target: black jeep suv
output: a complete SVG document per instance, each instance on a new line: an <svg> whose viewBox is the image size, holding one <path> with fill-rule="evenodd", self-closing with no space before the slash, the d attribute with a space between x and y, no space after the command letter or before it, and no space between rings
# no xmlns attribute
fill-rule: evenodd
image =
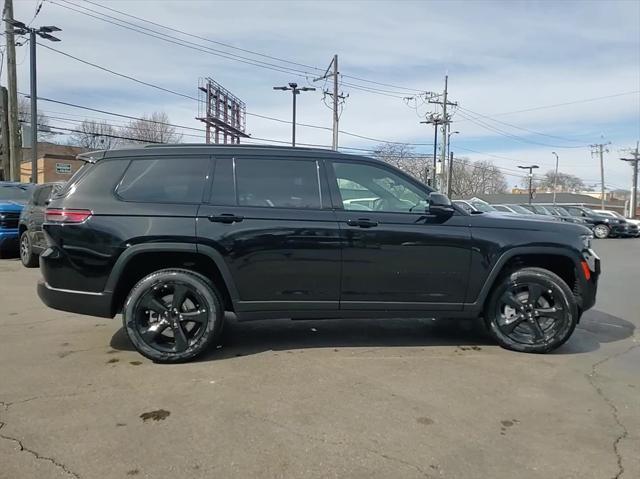
<svg viewBox="0 0 640 479"><path fill-rule="evenodd" d="M525 352L548 352L567 341L583 312L594 305L601 262L590 247L591 232L583 226L504 215L468 214L436 192L388 164L368 158L315 149L256 146L158 145L80 155L87 163L50 202L43 227L49 247L40 257L43 280L38 285L39 296L52 308L109 318L122 311L124 329L139 352L157 362L182 362L203 353L221 331L225 311L233 311L239 320L275 318L310 319L353 317L483 317L489 332L502 347Z"/></svg>

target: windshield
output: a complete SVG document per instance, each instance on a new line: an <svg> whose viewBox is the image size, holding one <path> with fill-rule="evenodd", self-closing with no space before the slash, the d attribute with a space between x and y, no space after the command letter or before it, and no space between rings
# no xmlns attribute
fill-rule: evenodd
<svg viewBox="0 0 640 479"><path fill-rule="evenodd" d="M625 217L619 213L614 211L600 211L601 214L604 214L608 216L611 216L622 219L625 219Z"/></svg>
<svg viewBox="0 0 640 479"><path fill-rule="evenodd" d="M488 204L483 203L479 202L471 202L472 206L477 210L482 212L486 212L497 211L494 207Z"/></svg>
<svg viewBox="0 0 640 479"><path fill-rule="evenodd" d="M539 213L547 215L550 215L551 213L548 209L543 206L535 206L535 210Z"/></svg>
<svg viewBox="0 0 640 479"><path fill-rule="evenodd" d="M0 201L21 201L25 202L29 200L31 192L33 186L30 184L0 184Z"/></svg>
<svg viewBox="0 0 640 479"><path fill-rule="evenodd" d="M561 207L555 207L555 209L558 213L559 215L564 216L570 216L569 212L565 209Z"/></svg>
<svg viewBox="0 0 640 479"><path fill-rule="evenodd" d="M517 213L521 214L532 215L533 213L527 209L521 206L517 205L509 205L509 209L510 208Z"/></svg>

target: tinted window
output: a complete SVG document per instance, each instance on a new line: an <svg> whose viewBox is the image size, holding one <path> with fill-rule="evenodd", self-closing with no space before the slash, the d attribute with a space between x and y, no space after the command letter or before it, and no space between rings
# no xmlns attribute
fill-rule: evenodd
<svg viewBox="0 0 640 479"><path fill-rule="evenodd" d="M358 211L406 212L406 213L414 211L423 213L427 204L426 198L427 193L400 176L385 168L366 164L333 162L333 166L344 209Z"/></svg>
<svg viewBox="0 0 640 479"><path fill-rule="evenodd" d="M26 202L30 199L33 186L32 184L17 184L5 183L0 185L0 200L11 200L22 201Z"/></svg>
<svg viewBox="0 0 640 479"><path fill-rule="evenodd" d="M209 160L205 157L187 157L181 158L144 159L132 161L125 173L117 192L122 199L130 201L172 203L199 203L202 199L203 189L207 178Z"/></svg>
<svg viewBox="0 0 640 479"><path fill-rule="evenodd" d="M233 161L231 158L227 159L222 159L218 158L215 163L212 188L210 199L210 203L216 205L236 205L235 183L233 173Z"/></svg>
<svg viewBox="0 0 640 479"><path fill-rule="evenodd" d="M44 185L46 186L39 187L35 193L34 191L33 200L33 204L36 206L44 206L46 201L50 198L52 189L51 185Z"/></svg>
<svg viewBox="0 0 640 479"><path fill-rule="evenodd" d="M504 212L511 212L511 210L505 206L501 205L494 205L494 208L499 211Z"/></svg>
<svg viewBox="0 0 640 479"><path fill-rule="evenodd" d="M238 205L245 206L277 207L296 208L321 208L321 198L318 165L316 161L298 160L279 160L235 159L235 171Z"/></svg>

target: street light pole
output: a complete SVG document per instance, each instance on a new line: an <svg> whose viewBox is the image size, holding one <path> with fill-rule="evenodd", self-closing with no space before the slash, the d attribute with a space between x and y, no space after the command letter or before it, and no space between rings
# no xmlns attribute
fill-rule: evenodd
<svg viewBox="0 0 640 479"><path fill-rule="evenodd" d="M556 158L555 172L554 176L553 189L553 204L555 207L556 203L556 190L557 182L558 170L559 158L557 153L556 152L552 152L553 156L554 154Z"/></svg>
<svg viewBox="0 0 640 479"><path fill-rule="evenodd" d="M313 87L300 87L299 89L297 83L289 83L288 86L273 87L274 90L288 91L292 91L293 98L292 107L292 147L295 147L296 141L296 97L300 92L307 91L313 91L317 90Z"/></svg>
<svg viewBox="0 0 640 479"><path fill-rule="evenodd" d="M539 165L521 166L519 164L518 168L522 169L526 169L529 170L529 199L528 204L531 205L532 201L532 189L533 169L539 168Z"/></svg>
<svg viewBox="0 0 640 479"><path fill-rule="evenodd" d="M453 161L453 157L451 154L450 144L451 140L451 136L460 133L459 131L450 131L447 136L447 146L448 150L449 164L445 174L443 171L443 177L446 177L446 190L448 193L449 197L451 189L450 184L452 180Z"/></svg>
<svg viewBox="0 0 640 479"><path fill-rule="evenodd" d="M57 43L61 40L49 33L61 31L61 29L55 26L43 26L36 28L28 26L22 22L15 20L8 19L4 20L13 27L13 33L19 35L24 35L29 34L30 50L30 99L31 153L31 183L38 183L37 158L38 160L37 141L38 136L37 113L37 70L36 66L37 36Z"/></svg>

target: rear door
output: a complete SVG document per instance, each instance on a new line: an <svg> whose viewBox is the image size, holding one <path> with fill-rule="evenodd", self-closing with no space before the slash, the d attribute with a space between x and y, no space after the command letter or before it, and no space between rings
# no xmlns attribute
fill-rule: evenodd
<svg viewBox="0 0 640 479"><path fill-rule="evenodd" d="M208 202L199 208L197 222L198 246L212 248L220 253L233 280L238 294L237 311L338 310L340 271L340 238L337 221L331 207L323 165L316 159L297 157L260 156L252 157L217 156L214 160L213 182Z"/></svg>

